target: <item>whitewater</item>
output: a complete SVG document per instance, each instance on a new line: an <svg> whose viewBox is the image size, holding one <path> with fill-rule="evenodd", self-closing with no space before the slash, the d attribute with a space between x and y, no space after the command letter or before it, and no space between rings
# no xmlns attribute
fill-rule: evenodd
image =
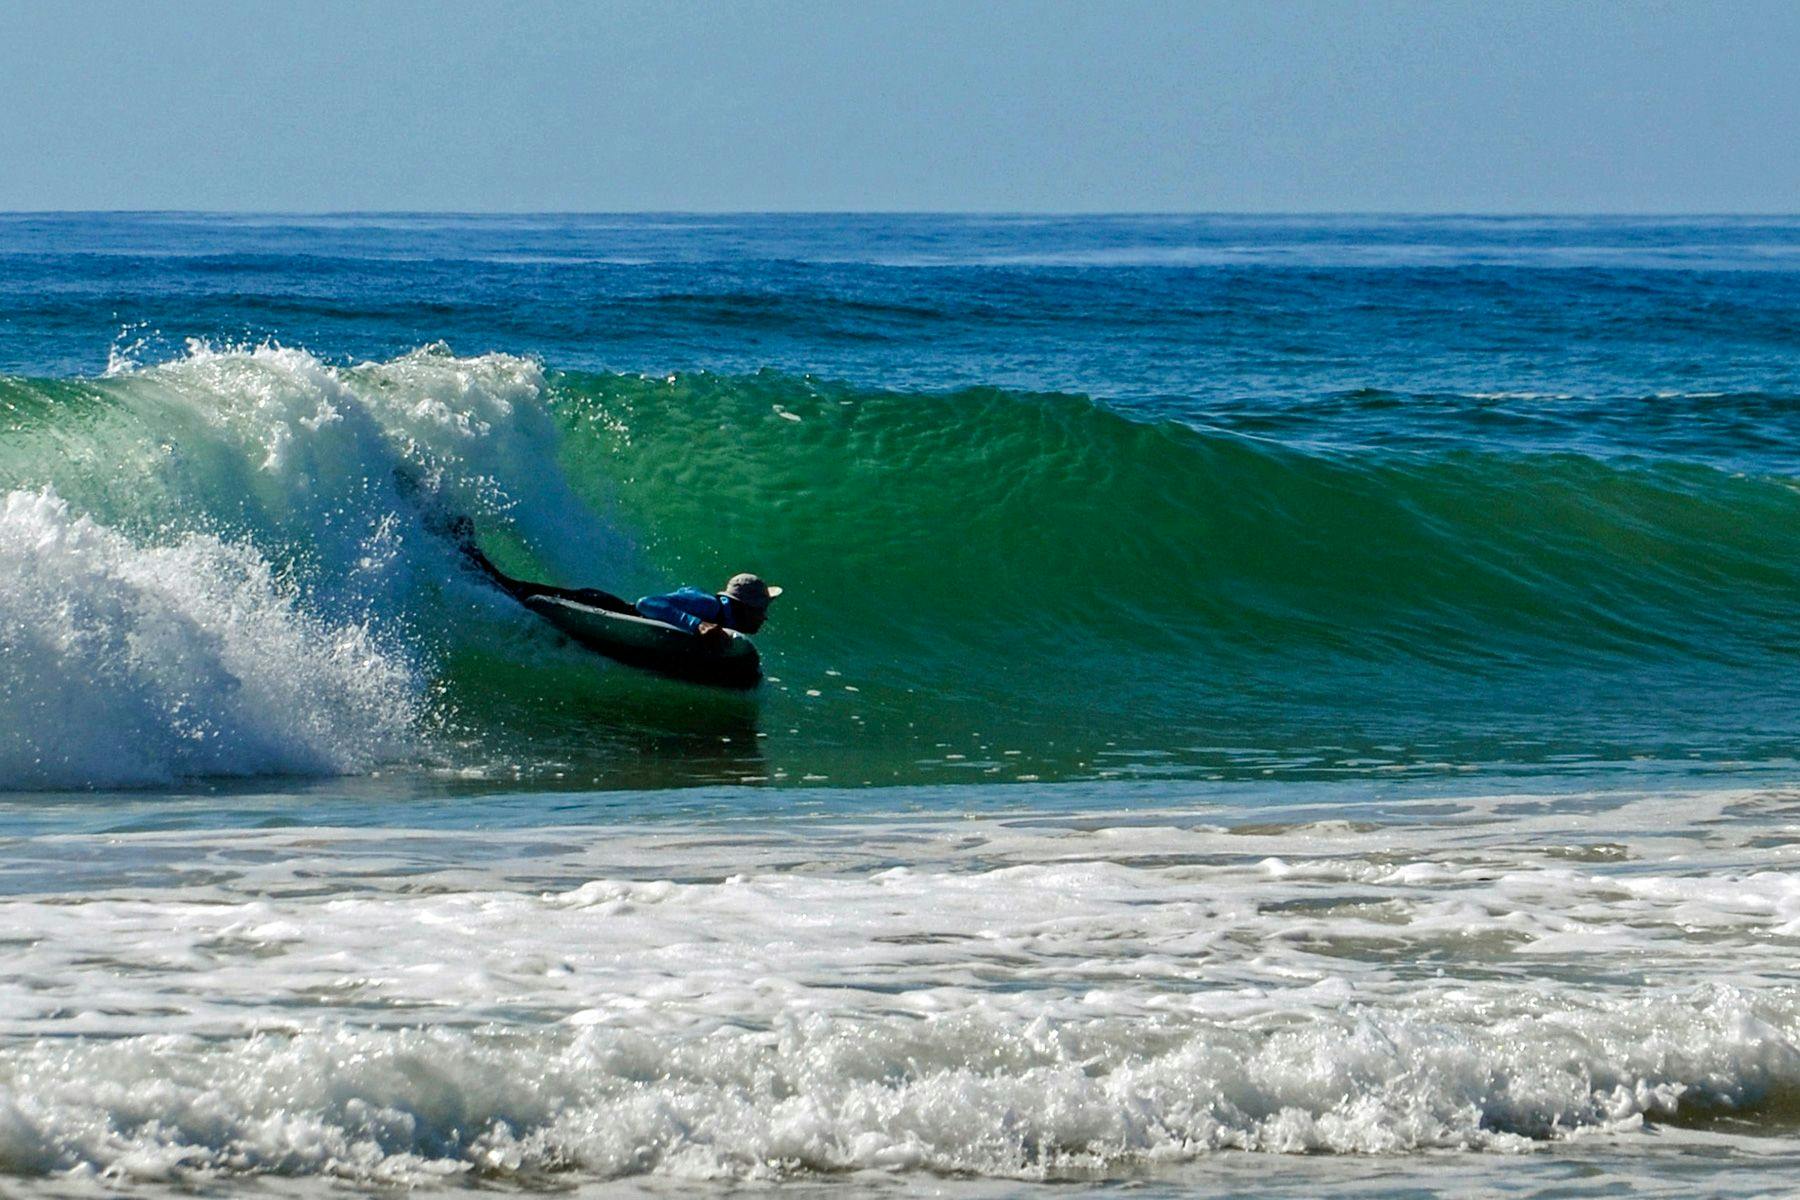
<svg viewBox="0 0 1800 1200"><path fill-rule="evenodd" d="M365 1190L1035 1194L1048 1188L1173 1194L1776 1194L1800 1160L1799 874L1800 598L1800 224L1768 220L800 217L242 217L0 216L0 1191L39 1196ZM442 534L446 512L471 516L484 550L510 572L634 596L753 569L786 589L759 641L770 678L747 697L654 678L593 658L481 581Z"/></svg>

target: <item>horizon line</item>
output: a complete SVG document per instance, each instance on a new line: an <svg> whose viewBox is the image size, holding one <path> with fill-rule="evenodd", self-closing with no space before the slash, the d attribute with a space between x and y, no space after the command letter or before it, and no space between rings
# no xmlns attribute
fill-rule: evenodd
<svg viewBox="0 0 1800 1200"><path fill-rule="evenodd" d="M1764 219L1800 218L1800 210L1617 210L1331 209L860 209L836 208L812 209L564 209L266 208L120 208L18 209L0 208L0 217L103 216L294 217L318 218L375 217L854 217L1053 218L1287 218L1540 220L1545 219L1653 219L1676 220L1757 218Z"/></svg>

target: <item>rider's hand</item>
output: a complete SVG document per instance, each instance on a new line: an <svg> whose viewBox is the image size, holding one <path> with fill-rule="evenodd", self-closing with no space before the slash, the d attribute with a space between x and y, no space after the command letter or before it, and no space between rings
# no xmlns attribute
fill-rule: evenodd
<svg viewBox="0 0 1800 1200"><path fill-rule="evenodd" d="M720 624L704 621L699 624L697 632L700 638L705 642L715 647L724 644L728 639L725 629Z"/></svg>

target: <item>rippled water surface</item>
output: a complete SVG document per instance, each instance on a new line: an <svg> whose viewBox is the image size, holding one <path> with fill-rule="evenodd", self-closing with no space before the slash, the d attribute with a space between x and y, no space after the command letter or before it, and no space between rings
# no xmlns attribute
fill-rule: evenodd
<svg viewBox="0 0 1800 1200"><path fill-rule="evenodd" d="M791 217L224 217L0 215L0 1191L42 1196L508 1190L590 1193L1426 1195L1779 1195L1800 1163L1800 793L1795 773L1800 629L1800 226L1790 220ZM488 554L517 573L636 595L753 568L787 589L759 641L770 678L731 696L611 666L563 640L469 572L440 532L447 512L468 513Z"/></svg>

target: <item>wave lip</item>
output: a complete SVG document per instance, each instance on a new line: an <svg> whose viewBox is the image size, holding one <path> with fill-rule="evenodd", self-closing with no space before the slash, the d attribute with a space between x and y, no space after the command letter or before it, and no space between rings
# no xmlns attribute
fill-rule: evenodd
<svg viewBox="0 0 1800 1200"><path fill-rule="evenodd" d="M421 480L455 510L487 514L518 508L509 524L589 564L615 551L553 468L558 433L543 404L540 366L501 354L459 359L436 345L384 362L335 367L304 351L274 346L220 349L195 341L181 359L140 366L128 351L97 381L0 380L0 404L15 422L0 438L0 565L8 575L0 590L0 789L148 786L207 776L351 774L432 756L430 733L452 716L436 666L454 632L436 619L460 577L455 551L426 528L422 508L398 487L403 473Z"/></svg>

